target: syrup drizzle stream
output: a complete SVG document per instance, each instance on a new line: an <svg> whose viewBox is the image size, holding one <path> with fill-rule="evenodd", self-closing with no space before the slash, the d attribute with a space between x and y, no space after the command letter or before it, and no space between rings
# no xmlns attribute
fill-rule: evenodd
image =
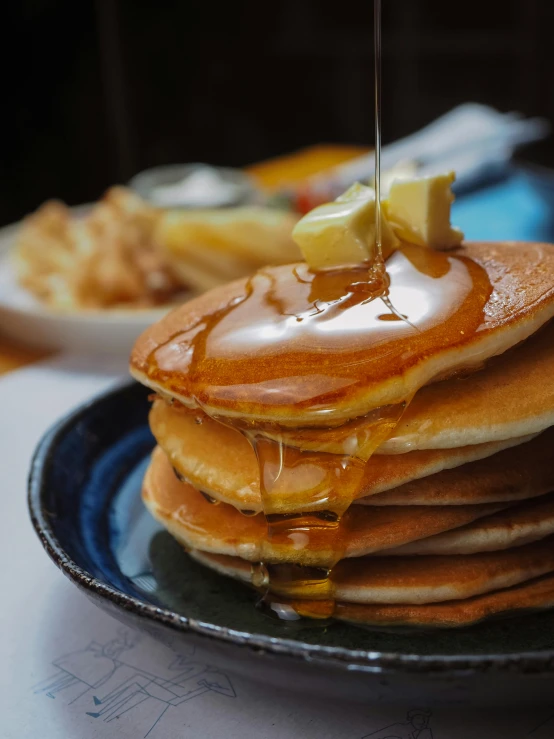
<svg viewBox="0 0 554 739"><path fill-rule="evenodd" d="M375 231L375 240L379 259L382 263L382 237L381 192L381 0L374 0L374 98L375 108L374 112L375 120L375 145L374 149L375 169L376 216Z"/></svg>
<svg viewBox="0 0 554 739"><path fill-rule="evenodd" d="M367 282L368 272L362 267L313 274L303 265L262 271L250 279L239 294L198 317L195 313L189 324L154 347L148 357L148 376L174 393L188 397L209 416L240 431L248 438L257 455L263 508L271 547L265 546L260 563L253 568L252 580L264 596L261 607L290 620L296 612L290 603L302 601L302 613L321 618L334 614L333 565L343 557L346 541L342 515L357 496L365 464L381 441L390 435L411 397L401 394L396 401L358 417L328 421L328 413L359 388L366 390L374 382L383 383L430 355L454 347L478 331L491 288L485 269L467 258L405 245L386 261L392 299L409 321L384 320L381 303L382 287L377 280ZM281 426L278 420L264 421L266 410L279 409L279 419L290 405L298 422L292 426ZM235 418L216 411L218 402L232 396ZM278 564L270 557L270 549L283 553ZM313 567L313 552L322 553ZM244 410L239 402L244 398L249 404Z"/></svg>
<svg viewBox="0 0 554 739"><path fill-rule="evenodd" d="M283 539L299 549L310 549L311 539L323 535L328 554L323 568L317 568L291 564L269 566L261 562L253 567L252 583L266 593L258 605L273 615L289 620L298 615L290 603L281 603L274 593L291 599L300 598L318 601L315 611L308 606L304 614L320 618L333 616L336 604L331 570L345 554L347 534L342 525L342 517L356 497L360 487L367 458L388 435L400 419L407 403L373 411L372 421L365 419L360 433L343 434L344 447L351 453L342 455L302 452L306 464L314 466L321 473L317 492L306 489L304 495L324 501L321 513L274 513L274 488L284 470L294 470L297 463L288 461L291 452L283 443L283 439L271 440L255 434L247 435L258 458L263 509L268 527L267 542L283 543ZM370 280L377 278L378 290L368 291L367 300L381 299L392 317L409 322L406 317L395 309L390 300L388 290L390 284L384 263L382 245L381 182L381 0L374 0L375 164L376 215L375 220L376 264L369 270L368 282L351 285L350 288L367 290ZM267 475L271 456L279 460L279 466Z"/></svg>
<svg viewBox="0 0 554 739"><path fill-rule="evenodd" d="M333 568L344 556L348 541L348 532L343 523L343 516L357 495L363 479L365 460L360 456L371 451L387 436L403 414L405 403L379 410L353 428L349 423L346 430L335 429L335 436L342 436L343 446L352 453L336 454L300 450L286 446L281 438L271 440L259 433L247 433L247 437L255 450L260 472L260 485L263 509L267 524L267 537L262 543L262 561L252 567L252 583L264 594L257 607L271 615L291 621L295 612L290 602L298 599L316 603L314 611L308 602L302 614L320 618L330 618L335 612L334 584L332 577ZM270 547L292 552L291 562L270 563L266 555ZM302 550L319 552L320 566L302 565Z"/></svg>
<svg viewBox="0 0 554 739"><path fill-rule="evenodd" d="M252 566L252 583L262 595L259 607L269 614L287 620L301 618L292 604L300 602L302 615L324 619L333 616L336 608L332 569L345 554L348 533L341 518L360 491L365 465L379 444L393 432L411 398L378 409L338 426L294 429L296 440L291 442L290 428L213 414L205 398L240 382L251 402L265 402L261 380L270 385L269 393L298 394L299 382L315 371L326 375L328 388L320 397L309 395L295 405L326 414L321 399L331 404L336 380L347 381L347 387L368 382L368 358L373 369L383 364L385 375L394 370L394 362L407 366L411 353L421 357L419 345L442 349L477 330L490 289L486 273L475 265L415 247L405 247L390 260L388 274L382 256L381 170L381 0L374 0L375 90L375 116L376 264L347 271L310 273L301 265L292 268L287 289L279 285L269 271L249 279L244 295L198 321L186 331L175 334L148 357L154 374L166 379L187 374L190 380L188 395L210 416L239 430L249 440L258 460L262 507L267 525L267 539L263 541L261 561ZM365 336L363 357L344 351L344 332L354 328ZM304 565L302 551L321 551L320 566ZM331 362L324 365L318 338L323 328L326 332L325 354ZM231 344L247 360L240 361L225 354ZM315 439L321 448L332 447L333 452L301 448ZM267 555L277 547L285 554L278 564ZM280 345L290 356L276 354L269 364L264 352L271 356ZM383 314L370 305L381 301L391 313ZM446 338L443 329L447 324L452 335ZM242 510L243 515L255 515L256 511ZM400 279L401 287L395 292L395 280ZM399 307L398 311L391 302L390 293Z"/></svg>
<svg viewBox="0 0 554 739"><path fill-rule="evenodd" d="M374 0L374 127L375 131L374 158L375 204L375 240L377 255L376 265L383 273L386 280L386 271L383 257L382 238L382 214L381 191L381 156L382 136L381 113L382 81L382 59L381 36L382 32L381 13L381 0ZM399 312L391 302L387 289L385 289L381 299L385 306L391 312L391 320L400 320L406 322L416 330L419 330L410 323L405 315Z"/></svg>

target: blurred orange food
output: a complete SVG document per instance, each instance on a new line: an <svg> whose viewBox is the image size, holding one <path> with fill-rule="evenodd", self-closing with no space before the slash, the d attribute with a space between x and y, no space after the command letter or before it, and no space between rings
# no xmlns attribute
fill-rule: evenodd
<svg viewBox="0 0 554 739"><path fill-rule="evenodd" d="M62 311L120 308L146 308L175 302L187 295L201 292L229 280L248 275L267 264L280 264L298 260L302 257L290 234L301 213L327 199L324 189L314 193L310 183L316 177L365 152L361 147L319 145L247 168L272 202L271 193L288 192L285 210L255 205L216 210L212 209L166 211L152 206L132 191L123 187L113 187L81 217L61 202L49 201L24 220L18 234L13 255L17 278L21 285L48 307Z"/></svg>
<svg viewBox="0 0 554 739"><path fill-rule="evenodd" d="M296 152L249 166L247 170L264 190L271 191L293 188L302 188L307 179L332 169L337 166L367 153L369 149L365 147L349 145L334 145L321 144L304 148Z"/></svg>

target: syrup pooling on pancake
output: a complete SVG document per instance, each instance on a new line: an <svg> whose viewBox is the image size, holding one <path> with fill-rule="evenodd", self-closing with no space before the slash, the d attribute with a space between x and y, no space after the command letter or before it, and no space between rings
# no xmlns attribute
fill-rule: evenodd
<svg viewBox="0 0 554 739"><path fill-rule="evenodd" d="M175 394L187 397L216 413L239 405L257 418L272 408L291 403L317 422L309 425L325 426L333 405L359 389L402 373L428 356L469 340L483 321L483 310L492 290L486 271L470 259L409 245L397 251L387 260L388 297L396 313L391 313L382 299L387 285L380 279L368 281L368 266L314 273L304 263L262 270L249 280L241 294L196 322L187 330L176 334L153 350L147 361L149 380ZM385 320L390 315L399 320Z"/></svg>
<svg viewBox="0 0 554 739"><path fill-rule="evenodd" d="M253 581L257 587L267 587L280 594L276 605L274 596L265 596L273 610L279 612L278 604L284 599L300 597L320 601L314 616L332 615L336 607L332 569L345 555L349 531L343 526L342 515L357 496L364 474L364 462L394 428L410 398L406 398L402 403L373 411L357 425L331 430L335 437L340 436L347 453L343 455L303 451L285 446L280 439L271 440L258 433L248 433L256 452L260 468L260 485L263 507L268 524L267 545L288 545L309 549L313 547L312 540L325 538L328 560L322 568L305 567L293 564L261 565L254 568ZM326 320L343 319L336 333L349 327L346 311L370 305L372 309L369 320L370 336L377 335L374 345L385 348L396 339L394 332L382 332L379 324L385 316L402 317L397 325L405 343L407 335L421 340L436 327L425 325L425 308L414 299L415 311L405 300L402 313L397 307L394 313L386 313L386 305L379 306L381 296L372 294L373 285L365 289L362 282L352 282L352 270L316 273L311 282L310 298L318 312L311 315L322 316L327 305L330 314ZM424 259L422 266L428 267L426 277L431 280L442 280L449 272L448 259L440 255L438 259ZM290 492L303 484L295 501L296 511L283 512L283 496L278 494L280 486ZM475 331L482 321L482 311L488 295L488 289L477 309L474 322L468 332ZM444 321L446 313L435 304L430 307L431 314ZM418 280L411 275L402 286L407 292ZM304 511L313 511L315 501L322 510L318 516ZM421 297L425 288L421 289L414 297ZM463 336L465 329L458 329Z"/></svg>
<svg viewBox="0 0 554 739"><path fill-rule="evenodd" d="M262 507L267 523L267 537L262 542L262 564L253 568L253 583L260 588L268 588L293 597L323 600L327 602L328 616L334 611L334 585L330 574L334 565L344 557L348 542L348 527L344 525L343 515L358 495L364 478L365 460L390 432L402 414L405 404L399 404L373 413L371 420L346 432L343 441L347 453L343 455L303 450L289 447L282 442L251 431L245 433L255 451L258 463ZM321 567L313 568L288 563L264 565L266 551L278 547L309 550L321 546L322 540L327 556Z"/></svg>
<svg viewBox="0 0 554 739"><path fill-rule="evenodd" d="M143 483L143 499L151 512L186 548L193 548L220 554L238 556L255 563L261 559L261 544L268 534L266 522L262 513L246 516L229 504L222 503L214 507L190 484L180 482L175 478L169 460L159 446L154 452ZM346 557L357 557L395 548L470 524L483 517L488 517L507 508L506 504L491 505L383 507L371 509L353 506L345 512L343 521L348 531ZM325 535L319 541L312 531L310 548L296 548L287 544L282 548L273 545L264 556L269 563L293 562L326 568L327 559Z"/></svg>
<svg viewBox="0 0 554 739"><path fill-rule="evenodd" d="M399 374L425 356L469 339L483 322L483 310L492 289L485 270L467 258L447 255L408 245L388 259L387 273L367 266L313 273L303 264L259 273L248 282L244 294L154 350L149 360L150 376L170 386L185 379L187 394L206 411L240 396L260 407L267 403L276 406L281 398L313 413L324 427L326 413L340 394L395 373ZM324 539L328 559L318 568L289 564L267 564L262 541L262 562L252 568L255 587L277 591L283 596L324 601L327 615L334 611L333 566L344 556L348 538L341 518L360 491L366 461L383 440L391 434L411 398L408 394L393 405L372 409L363 418L350 420L341 426L320 430L344 448L344 455L288 448L280 439L278 423L271 423L272 440L264 436L264 425L218 415L218 420L238 427L252 444L258 461L262 506L268 526L267 550L282 547L307 550Z"/></svg>
<svg viewBox="0 0 554 739"><path fill-rule="evenodd" d="M198 489L234 506L241 511L247 510L258 512L262 511L257 461L254 451L245 436L235 429L212 419L199 411L185 408L179 404L170 405L158 397L151 407L149 421L152 432L179 475ZM364 478L357 502L366 503L365 496L371 496L438 472L489 457L505 449L523 444L533 437L529 436L448 450L426 450L391 456L374 454L364 470ZM282 512L294 511L297 507L294 501L287 502L287 488L283 485L279 490L280 500L284 505ZM303 451L309 451L312 447L303 444ZM346 451L343 446L334 453ZM286 445L291 445L287 434Z"/></svg>

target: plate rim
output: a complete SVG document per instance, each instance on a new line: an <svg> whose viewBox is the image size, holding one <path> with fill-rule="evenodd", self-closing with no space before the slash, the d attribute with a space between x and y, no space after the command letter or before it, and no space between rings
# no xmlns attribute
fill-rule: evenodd
<svg viewBox="0 0 554 739"><path fill-rule="evenodd" d="M294 660L315 665L322 664L345 671L384 674L398 673L456 677L470 673L509 673L546 675L554 673L554 648L533 651L498 654L460 655L429 655L361 650L344 647L316 645L288 638L273 637L253 632L242 631L184 616L170 609L157 606L125 593L93 576L71 559L56 536L44 507L45 473L63 435L99 403L109 403L111 398L141 386L135 382L127 382L93 397L63 416L43 434L34 452L29 472L27 501L32 525L43 547L56 566L79 588L83 590L95 600L99 599L149 622L216 642L244 648L259 656L289 657Z"/></svg>

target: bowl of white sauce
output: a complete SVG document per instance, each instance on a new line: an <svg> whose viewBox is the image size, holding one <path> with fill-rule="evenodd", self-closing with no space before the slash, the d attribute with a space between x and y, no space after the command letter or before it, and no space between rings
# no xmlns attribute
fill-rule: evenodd
<svg viewBox="0 0 554 739"><path fill-rule="evenodd" d="M251 177L241 170L194 163L196 164L173 164L147 169L134 176L129 183L129 187L154 206L171 209L192 209L226 207L255 202L258 194L254 181Z"/></svg>

